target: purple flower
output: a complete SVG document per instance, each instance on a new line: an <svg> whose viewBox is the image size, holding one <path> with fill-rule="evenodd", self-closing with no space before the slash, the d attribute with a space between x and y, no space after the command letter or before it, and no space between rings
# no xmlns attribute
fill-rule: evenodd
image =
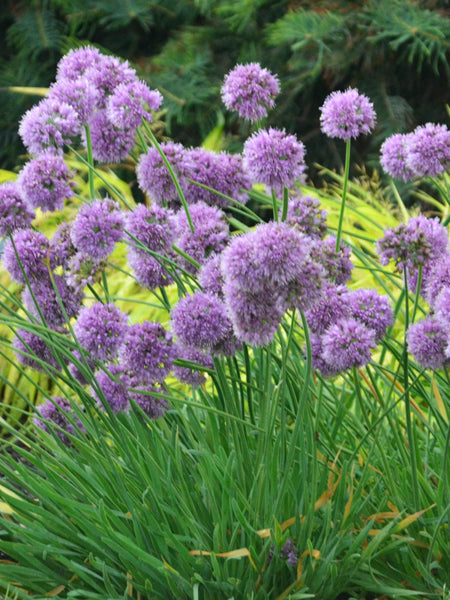
<svg viewBox="0 0 450 600"><path fill-rule="evenodd" d="M254 121L264 118L267 114L268 109L273 108L275 104L274 99L280 92L278 78L257 63L250 63L237 65L226 77L221 92L223 101L226 107L231 111L236 111L242 118Z"/></svg>
<svg viewBox="0 0 450 600"><path fill-rule="evenodd" d="M35 209L39 207L44 211L49 211L62 210L64 204L64 200L73 196L73 191L71 185L71 180L72 174L61 156L46 152L41 154L36 158L29 161L22 169L19 174L17 182L29 206Z"/></svg>
<svg viewBox="0 0 450 600"><path fill-rule="evenodd" d="M340 249L336 253L336 238L330 235L327 239L319 241L313 244L311 251L312 257L323 265L327 277L337 285L345 284L351 277L353 265L350 259L351 249L343 245L342 240L340 242Z"/></svg>
<svg viewBox="0 0 450 600"><path fill-rule="evenodd" d="M250 189L251 185L250 179L244 169L242 157L238 155L233 155L226 153L217 153L200 148L193 148L185 151L180 165L180 169L183 175L183 189L187 202L193 204L199 202L203 202L212 206L225 207L229 204L228 200L213 192L205 189L198 185L185 180L189 179L209 187L224 195L232 197L244 204L249 198L244 189Z"/></svg>
<svg viewBox="0 0 450 600"><path fill-rule="evenodd" d="M415 129L413 133L408 136L407 143L407 165L417 176L429 176L434 177L444 172L450 163L450 132L445 125L428 123Z"/></svg>
<svg viewBox="0 0 450 600"><path fill-rule="evenodd" d="M72 80L70 79L64 79L59 80L50 87L47 99L55 100L61 103L65 103L69 105L75 110L81 125L85 125L94 112L97 107L97 103L99 98L99 93L89 80L83 77Z"/></svg>
<svg viewBox="0 0 450 600"><path fill-rule="evenodd" d="M60 266L65 270L68 269L70 259L78 252L72 242L71 236L72 224L64 221L58 227L53 237L49 242L50 250L50 266L54 269Z"/></svg>
<svg viewBox="0 0 450 600"><path fill-rule="evenodd" d="M324 238L327 232L326 219L326 211L320 209L320 201L315 197L298 195L289 199L287 215L285 222L290 226L295 228L302 233L314 238ZM280 211L280 219L282 212Z"/></svg>
<svg viewBox="0 0 450 600"><path fill-rule="evenodd" d="M135 248L129 247L127 256L128 264L134 272L135 280L141 285L151 290L155 290L156 288L171 285L173 281L172 277L166 269L163 261L158 261L158 259L148 253L144 254Z"/></svg>
<svg viewBox="0 0 450 600"><path fill-rule="evenodd" d="M95 282L100 280L100 275L107 265L106 260L101 260L90 256L81 252L77 252L72 256L71 256L68 263L66 276L69 284L76 289L83 289L87 285L93 285Z"/></svg>
<svg viewBox="0 0 450 600"><path fill-rule="evenodd" d="M215 295L202 292L196 292L191 296L181 299L174 307L171 312L171 320L173 332L183 346L192 347L198 350L210 350L231 334L232 328L224 303Z"/></svg>
<svg viewBox="0 0 450 600"><path fill-rule="evenodd" d="M225 302L237 339L252 346L263 346L271 342L281 321L286 309L285 301L272 294L262 294L258 292L243 289L238 282L231 280L225 284L224 289Z"/></svg>
<svg viewBox="0 0 450 600"><path fill-rule="evenodd" d="M386 231L384 237L377 241L377 248L382 265L387 265L392 258L395 262L397 269L401 270L405 267L411 272L443 255L448 253L448 232L440 223L438 219L428 219L422 216L418 216L409 220L407 224L401 224L397 227Z"/></svg>
<svg viewBox="0 0 450 600"><path fill-rule="evenodd" d="M78 78L83 76L87 70L100 64L103 58L103 56L95 47L88 46L71 50L59 61L57 68L57 74L56 78L57 82L64 80L75 82Z"/></svg>
<svg viewBox="0 0 450 600"><path fill-rule="evenodd" d="M146 154L141 154L136 170L136 174L139 186L144 193L148 194L151 199L158 204L166 204L173 208L181 208L181 202L172 178L157 148L151 147ZM160 147L166 157L174 172L183 188L183 177L180 172L180 168L185 150L181 144L170 142L163 142Z"/></svg>
<svg viewBox="0 0 450 600"><path fill-rule="evenodd" d="M369 328L374 330L376 335L375 341L378 342L385 335L387 327L393 325L394 321L393 312L387 297L379 295L377 291L373 289L359 289L348 292L342 296L342 301L348 308L350 316L360 321Z"/></svg>
<svg viewBox="0 0 450 600"><path fill-rule="evenodd" d="M367 327L358 320L353 318L340 320L329 328L322 337L322 356L324 360L332 369L336 369L339 373L343 372L353 367L360 367L369 363L371 359L371 350L376 347L375 336L375 331Z"/></svg>
<svg viewBox="0 0 450 600"><path fill-rule="evenodd" d="M175 344L175 352L176 360L181 360L193 362L198 364L198 369L176 365L174 365L174 375L178 380L195 388L201 386L206 382L206 378L202 368L209 369L214 369L214 363L212 357L209 353L197 350L191 347L186 347L180 344Z"/></svg>
<svg viewBox="0 0 450 600"><path fill-rule="evenodd" d="M407 332L407 342L409 351L420 366L424 368L438 369L444 366L447 360L446 350L449 340L449 327L431 316L410 326Z"/></svg>
<svg viewBox="0 0 450 600"><path fill-rule="evenodd" d="M328 328L339 320L349 317L349 305L343 300L348 291L346 286L340 285L338 286L332 283L329 283L324 286L321 297L305 312L308 325L311 331L319 335L323 334Z"/></svg>
<svg viewBox="0 0 450 600"><path fill-rule="evenodd" d="M427 268L424 280L424 297L427 303L433 308L437 299L444 288L450 286L450 254L444 254L437 259L430 262L429 268Z"/></svg>
<svg viewBox="0 0 450 600"><path fill-rule="evenodd" d="M296 568L298 561L298 550L293 541L289 537L282 548L280 552L280 558L285 559L292 568Z"/></svg>
<svg viewBox="0 0 450 600"><path fill-rule="evenodd" d="M202 289L207 293L214 294L220 298L223 298L223 288L224 282L221 270L222 253L211 255L209 259L200 267L198 274L198 282Z"/></svg>
<svg viewBox="0 0 450 600"><path fill-rule="evenodd" d="M286 299L287 308L296 308L303 312L310 307L321 297L325 275L324 266L309 254L302 263L296 275L288 284L286 289L283 293Z"/></svg>
<svg viewBox="0 0 450 600"><path fill-rule="evenodd" d="M157 382L145 385L134 384L133 380L131 378L129 386L133 390L129 390L129 396L143 411L150 419L158 419L164 415L169 406L166 398L158 396L165 391L162 385ZM156 397L155 393L158 394Z"/></svg>
<svg viewBox="0 0 450 600"><path fill-rule="evenodd" d="M103 200L96 200L92 203L83 205L78 212L77 216L72 226L71 238L74 245L79 251L95 260L99 260L106 259L112 252L116 243L123 237L124 218L119 209L119 204L108 198Z"/></svg>
<svg viewBox="0 0 450 600"><path fill-rule="evenodd" d="M134 81L130 83L124 83L117 86L107 102L107 114L110 121L117 127L124 130L135 130L141 123L143 116L152 123L152 117L149 111L155 111L159 109L163 99L161 94L155 90L151 90L143 81Z"/></svg>
<svg viewBox="0 0 450 600"><path fill-rule="evenodd" d="M47 342L35 334L29 331L19 329L16 332L12 345L17 362L20 364L45 373L46 371L44 363L53 370L60 370L60 366Z"/></svg>
<svg viewBox="0 0 450 600"><path fill-rule="evenodd" d="M320 121L322 130L327 136L340 138L346 141L352 138L356 138L361 134L368 134L375 127L376 117L372 103L365 95L359 93L357 89L352 88L348 88L345 92L339 91L332 92L326 99L323 105L320 109L321 113Z"/></svg>
<svg viewBox="0 0 450 600"><path fill-rule="evenodd" d="M120 162L127 157L134 144L134 131L121 129L112 124L107 115L106 110L99 110L90 118L88 123L91 137L93 158L99 162L104 163L116 163ZM85 134L83 131L83 142L86 148L87 146Z"/></svg>
<svg viewBox="0 0 450 600"><path fill-rule="evenodd" d="M84 76L97 90L99 94L98 108L106 110L108 99L121 84L127 84L139 82L135 71L129 64L128 61L121 61L118 57L112 56L100 55L100 60L96 63L84 71Z"/></svg>
<svg viewBox="0 0 450 600"><path fill-rule="evenodd" d="M120 309L113 304L103 304L98 302L88 307L83 307L74 326L74 332L79 342L90 354L92 358L105 362L111 360L117 356L119 349L127 330L127 315L123 313Z"/></svg>
<svg viewBox="0 0 450 600"><path fill-rule="evenodd" d="M312 367L320 372L325 378L332 377L338 375L340 371L336 364L330 364L324 359L323 354L323 336L315 333L311 332L310 336ZM306 355L306 348L305 353Z"/></svg>
<svg viewBox="0 0 450 600"><path fill-rule="evenodd" d="M220 209L201 203L190 205L189 210L194 228L194 232L191 231L185 211L181 211L176 214L175 227L175 244L184 252L202 265L213 252L219 253L224 249L228 242L229 236L229 230L227 221L225 215ZM196 268L183 258L177 258L178 261L187 271L194 272Z"/></svg>
<svg viewBox="0 0 450 600"><path fill-rule="evenodd" d="M19 133L25 146L30 153L37 155L47 150L59 153L62 153L64 144L70 144L73 138L77 136L80 132L80 123L76 111L68 104L55 99L48 99L46 98L26 112L21 121L19 128Z"/></svg>
<svg viewBox="0 0 450 600"><path fill-rule="evenodd" d="M302 181L304 172L306 168L304 161L305 147L295 136L286 134L284 130L271 128L267 130L261 130L250 137L244 144L243 159L244 167L248 173L252 182L264 184L276 192L281 193L283 187L291 188L296 181Z"/></svg>
<svg viewBox="0 0 450 600"><path fill-rule="evenodd" d="M406 182L412 180L417 174L407 165L407 155L408 141L412 134L396 134L387 138L382 145L380 151L380 162L385 172L396 178L401 179Z"/></svg>
<svg viewBox="0 0 450 600"><path fill-rule="evenodd" d="M47 277L32 282L31 291L30 287L26 287L22 294L22 302L29 312L33 316L37 319L43 317L48 326L56 329L61 327L69 320L77 315L81 307L81 303L83 298L83 294L81 290L77 290L70 286L64 277L54 274L54 285L47 273Z"/></svg>
<svg viewBox="0 0 450 600"><path fill-rule="evenodd" d="M110 365L108 371L100 370L95 375L97 385L91 388L93 395L97 398L99 406L103 406L105 401L108 403L113 413L123 412L129 410L129 394L127 387L129 384L129 376L120 365ZM97 390L97 386L101 389L101 393Z"/></svg>
<svg viewBox="0 0 450 600"><path fill-rule="evenodd" d="M122 366L135 380L141 384L160 382L168 375L172 367L174 358L174 351L171 334L159 323L146 321L141 324L134 324L128 328L119 352L119 361Z"/></svg>
<svg viewBox="0 0 450 600"><path fill-rule="evenodd" d="M70 402L66 399L61 397L56 397L51 400L48 400L36 408L39 417L33 417L33 423L36 427L49 433L53 431L64 444L70 444L70 439L67 434L73 435L77 432L85 432L85 428L77 417L71 406Z"/></svg>
<svg viewBox="0 0 450 600"><path fill-rule="evenodd" d="M86 355L85 354L83 358L78 350L74 350L72 354L76 362L71 362L69 365L69 370L72 376L82 385L86 385L91 382L92 374L95 369L95 362ZM81 363L80 367L77 363Z"/></svg>
<svg viewBox="0 0 450 600"><path fill-rule="evenodd" d="M450 332L450 285L442 288L437 297L434 304L434 315L437 321L449 328L449 334Z"/></svg>
<svg viewBox="0 0 450 600"><path fill-rule="evenodd" d="M5 237L16 230L29 228L35 216L31 208L27 205L19 187L15 182L7 182L0 185L0 237Z"/></svg>
<svg viewBox="0 0 450 600"><path fill-rule="evenodd" d="M48 278L48 267L49 243L44 234L30 230L20 230L15 232L12 238L5 246L2 258L3 267L9 272L13 280L19 283L26 283L26 280L41 279Z"/></svg>

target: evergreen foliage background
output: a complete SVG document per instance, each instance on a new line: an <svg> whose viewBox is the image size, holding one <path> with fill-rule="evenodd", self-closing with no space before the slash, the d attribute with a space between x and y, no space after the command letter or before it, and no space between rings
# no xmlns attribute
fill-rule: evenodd
<svg viewBox="0 0 450 600"><path fill-rule="evenodd" d="M238 62L258 61L280 77L282 88L276 111L276 124L298 134L307 145L309 166L316 162L337 168L341 167L341 153L332 140L325 144L319 130L319 106L332 90L355 86L373 100L379 123L375 136L354 144L354 161L377 167L379 145L388 135L409 130L427 121L446 122L445 104L448 100L450 28L450 0L367 0L360 2L340 0L7 0L0 7L0 35L5 41L0 50L0 163L3 169L17 166L24 149L17 135L17 123L24 111L36 101L37 97L4 91L7 86L48 86L54 77L56 63L69 49L88 43L132 61L144 78L165 95L167 134L189 145L200 144L215 126L222 134L221 145L238 151L243 134L248 133L233 115L226 113L218 94L224 75Z"/></svg>

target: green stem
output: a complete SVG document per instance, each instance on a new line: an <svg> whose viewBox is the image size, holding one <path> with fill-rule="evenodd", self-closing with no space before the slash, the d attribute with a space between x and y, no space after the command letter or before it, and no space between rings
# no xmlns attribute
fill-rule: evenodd
<svg viewBox="0 0 450 600"><path fill-rule="evenodd" d="M279 219L278 218L278 203L275 191L272 188L271 192L273 208L273 218L276 223Z"/></svg>
<svg viewBox="0 0 450 600"><path fill-rule="evenodd" d="M412 476L412 483L414 503L414 507L418 510L419 506L419 493L417 473L417 465L415 449L415 445L412 427L410 398L409 391L409 366L407 345L407 341L406 337L409 326L409 298L407 274L407 270L405 266L404 271L405 293L405 334L403 354L405 401L406 423L409 447Z"/></svg>
<svg viewBox="0 0 450 600"><path fill-rule="evenodd" d="M418 270L418 274L416 288L416 292L414 302L412 317L411 319L411 323L414 323L415 318L418 306L419 299L422 282L423 269L422 265L420 265Z"/></svg>
<svg viewBox="0 0 450 600"><path fill-rule="evenodd" d="M88 170L89 192L91 201L95 198L94 173L94 163L92 151L92 143L89 125L87 123L85 126L86 141L88 162L89 169Z"/></svg>
<svg viewBox="0 0 450 600"><path fill-rule="evenodd" d="M281 221L285 221L287 217L289 195L288 188L284 187L283 188L283 203Z"/></svg>
<svg viewBox="0 0 450 600"><path fill-rule="evenodd" d="M187 202L178 180L169 161L168 160L154 134L146 121L144 119L143 124L144 128L149 137L161 156L162 159L168 170L176 188L182 204L185 211L188 222L192 233L194 233L194 226L189 211Z"/></svg>
<svg viewBox="0 0 450 600"><path fill-rule="evenodd" d="M342 197L340 213L337 232L336 237L336 252L339 252L340 246L340 240L342 231L343 219L344 214L346 197L347 193L347 189L349 174L350 161L351 139L346 141L346 149L345 164L344 177Z"/></svg>

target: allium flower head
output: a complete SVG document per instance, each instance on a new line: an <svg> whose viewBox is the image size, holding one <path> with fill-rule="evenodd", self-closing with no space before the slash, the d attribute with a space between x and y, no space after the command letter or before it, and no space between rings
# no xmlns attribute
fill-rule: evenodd
<svg viewBox="0 0 450 600"><path fill-rule="evenodd" d="M242 118L254 121L264 118L267 114L268 109L272 109L275 104L274 100L280 91L278 78L257 63L238 64L226 77L221 92L223 101L225 105L229 110L237 112Z"/></svg>
<svg viewBox="0 0 450 600"><path fill-rule="evenodd" d="M106 259L113 250L115 243L119 241L123 236L124 218L119 209L119 205L111 199L105 199L103 200L96 200L92 203L83 205L78 212L76 219L73 223L71 235L73 244L79 251L95 260L99 260Z"/></svg>
<svg viewBox="0 0 450 600"><path fill-rule="evenodd" d="M131 377L129 386L134 389L129 391L129 396L143 411L150 419L157 419L163 416L169 407L167 399L156 394L162 394L165 390L164 386L158 382L144 385L136 384Z"/></svg>
<svg viewBox="0 0 450 600"><path fill-rule="evenodd" d="M197 350L191 347L186 347L180 344L175 344L175 355L177 360L185 360L199 364L199 369L192 369L188 367L174 365L174 376L183 383L190 384L193 388L198 387L206 382L206 378L204 373L201 368L210 369L214 369L214 363L211 354Z"/></svg>
<svg viewBox="0 0 450 600"><path fill-rule="evenodd" d="M326 211L320 209L320 201L315 197L298 195L289 199L287 215L285 222L290 226L295 228L302 233L314 238L324 238L327 232L326 219ZM280 211L280 219L282 212Z"/></svg>
<svg viewBox="0 0 450 600"><path fill-rule="evenodd" d="M127 213L125 225L128 232L147 248L155 252L165 252L170 248L173 238L173 220L174 216L172 211L157 205L153 205L149 207L143 205L139 205L131 212ZM145 255L145 249L135 248L139 252Z"/></svg>
<svg viewBox="0 0 450 600"><path fill-rule="evenodd" d="M438 369L444 366L448 357L446 350L449 340L449 329L445 324L432 317L428 317L411 325L407 332L407 341L408 349L418 364L425 368Z"/></svg>
<svg viewBox="0 0 450 600"><path fill-rule="evenodd" d="M384 171L395 178L401 179L406 182L412 180L417 174L407 165L407 156L408 140L411 136L411 134L396 134L387 138L382 145L380 151L380 162Z"/></svg>
<svg viewBox="0 0 450 600"><path fill-rule="evenodd" d="M69 370L72 376L82 385L87 385L91 380L92 374L95 369L95 362L86 355L82 356L78 350L74 350L72 354L74 362L69 362ZM77 360L82 365L78 366Z"/></svg>
<svg viewBox="0 0 450 600"><path fill-rule="evenodd" d="M24 198L19 186L14 182L7 182L0 185L0 237L5 237L16 230L29 228L35 216L34 211L29 207Z"/></svg>
<svg viewBox="0 0 450 600"><path fill-rule="evenodd" d="M140 189L150 197L157 204L166 204L173 208L181 208L181 202L172 178L157 148L151 147L146 153L141 155L136 170L136 175ZM181 144L170 142L163 142L160 147L183 187L183 177L180 172L180 168L185 150Z"/></svg>
<svg viewBox="0 0 450 600"><path fill-rule="evenodd" d="M203 264L213 252L219 253L224 249L228 242L229 236L229 228L225 215L220 209L201 203L190 205L189 210L194 228L194 234L191 230L187 218L185 211L180 211L176 214L175 227L175 243L179 248L197 261L198 263ZM185 269L191 272L195 270L193 266L183 258L179 258L178 261Z"/></svg>
<svg viewBox="0 0 450 600"><path fill-rule="evenodd" d="M100 272L107 266L106 259L101 259L95 258L83 252L79 251L69 257L66 276L68 283L76 289L83 289L87 285L91 285L100 280Z"/></svg>
<svg viewBox="0 0 450 600"><path fill-rule="evenodd" d="M211 350L230 334L232 326L227 314L226 306L217 296L203 292L196 292L192 296L188 296L180 300L171 311L172 330L182 345L200 350Z"/></svg>
<svg viewBox="0 0 450 600"><path fill-rule="evenodd" d="M214 294L220 298L223 298L223 286L224 282L221 270L222 253L217 254L213 254L201 267L198 273L198 282L203 290L208 293Z"/></svg>
<svg viewBox="0 0 450 600"><path fill-rule="evenodd" d="M32 294L28 285L24 290L22 294L22 302L29 312L37 319L41 319L41 314L48 326L56 329L61 327L70 319L76 316L80 310L83 297L82 291L73 288L62 275L53 274L53 283L48 275L44 278L37 280L32 283Z"/></svg>
<svg viewBox="0 0 450 600"><path fill-rule="evenodd" d="M92 358L105 362L109 361L116 357L125 334L127 330L127 315L123 313L120 309L113 304L104 304L97 302L92 305L87 307L83 307L73 328L76 336L81 346L89 352Z"/></svg>
<svg viewBox="0 0 450 600"><path fill-rule="evenodd" d="M41 154L36 158L29 161L22 169L19 174L17 182L29 206L35 209L39 207L44 211L50 211L61 210L64 205L64 200L73 196L73 191L70 184L72 174L61 156L46 152Z"/></svg>
<svg viewBox="0 0 450 600"><path fill-rule="evenodd" d="M369 363L371 359L371 350L375 348L376 344L375 337L375 331L354 318L340 320L329 328L322 337L322 343L323 347L322 356L326 363L341 373L353 367L360 367Z"/></svg>
<svg viewBox="0 0 450 600"><path fill-rule="evenodd" d="M345 295L348 291L346 286L342 285L337 285L329 283L324 286L320 297L305 313L306 320L311 331L319 335L323 334L328 328L339 320L349 317L349 308L347 304L344 300Z"/></svg>
<svg viewBox="0 0 450 600"><path fill-rule="evenodd" d="M30 154L37 155L47 150L58 153L62 153L64 144L70 144L73 138L77 136L80 132L80 123L76 112L73 107L66 103L58 100L46 98L26 112L20 123L19 129L19 133L25 146Z"/></svg>
<svg viewBox="0 0 450 600"><path fill-rule="evenodd" d="M136 71L129 65L128 61L123 61L114 56L100 55L100 61L89 68L84 73L85 78L96 88L99 93L98 108L102 109L106 109L108 98L112 95L119 85L134 83L138 82Z"/></svg>
<svg viewBox="0 0 450 600"><path fill-rule="evenodd" d="M129 247L127 257L129 266L133 270L136 281L141 285L152 291L159 287L164 287L173 284L173 278L164 266L164 262L149 254L144 254L136 248Z"/></svg>
<svg viewBox="0 0 450 600"><path fill-rule="evenodd" d="M134 135L135 131L121 129L115 126L109 119L105 110L99 110L93 114L89 121L93 158L102 163L118 163L127 157L134 144ZM86 137L83 131L83 143L87 147Z"/></svg>
<svg viewBox="0 0 450 600"><path fill-rule="evenodd" d="M81 125L85 125L97 107L97 103L99 98L99 93L89 80L83 77L80 77L74 80L71 80L63 78L55 83L50 87L47 99L56 100L61 103L65 103L69 105L75 110Z"/></svg>
<svg viewBox="0 0 450 600"><path fill-rule="evenodd" d="M352 138L356 138L362 134L368 134L374 127L376 120L376 116L371 101L364 95L359 93L358 89L348 88L345 92L339 91L332 92L326 99L324 103L320 109L321 113L320 121L322 130L327 136L340 138L346 141Z"/></svg>
<svg viewBox="0 0 450 600"><path fill-rule="evenodd" d="M434 305L434 315L437 321L445 325L448 329L450 336L450 285L443 287L436 299ZM448 341L450 342L450 338Z"/></svg>
<svg viewBox="0 0 450 600"><path fill-rule="evenodd" d="M68 269L70 259L78 252L72 242L71 235L72 224L69 222L63 221L58 227L53 237L49 242L50 250L49 257L50 255L50 265L53 270L59 266L66 270Z"/></svg>
<svg viewBox="0 0 450 600"><path fill-rule="evenodd" d="M59 370L60 366L47 342L30 331L18 329L13 340L12 345L17 363L45 373L46 369L42 362L53 369Z"/></svg>
<svg viewBox="0 0 450 600"><path fill-rule="evenodd" d="M340 371L337 365L327 363L323 356L323 336L313 332L310 332L310 338L312 365L313 369L318 370L326 378L338 375ZM305 347L305 356L307 351Z"/></svg>
<svg viewBox="0 0 450 600"><path fill-rule="evenodd" d="M350 259L351 254L351 250L340 241L340 249L336 253L336 239L333 235L314 244L311 250L311 254L314 259L323 265L327 277L337 285L341 285L347 282L351 277L353 265Z"/></svg>
<svg viewBox="0 0 450 600"><path fill-rule="evenodd" d="M434 307L437 300L443 290L450 285L450 254L443 254L440 258L431 262L426 274L424 285L424 292L423 296L430 307Z"/></svg>
<svg viewBox="0 0 450 600"><path fill-rule="evenodd" d="M166 377L172 368L174 357L174 350L171 334L159 323L146 321L141 324L133 324L128 328L119 352L119 361L125 371L129 372L132 377L141 384L160 382Z"/></svg>
<svg viewBox="0 0 450 600"><path fill-rule="evenodd" d="M438 219L428 219L421 215L410 219L407 224L401 224L397 227L385 231L384 238L377 241L377 247L382 265L387 265L392 258L395 262L397 267L401 271L405 266L410 272L420 267L448 252L448 232L440 223Z"/></svg>
<svg viewBox="0 0 450 600"><path fill-rule="evenodd" d="M97 385L92 388L92 393L97 398L98 406L103 406L105 400L108 403L113 413L127 411L129 408L129 393L127 389L130 380L129 376L120 365L109 365L108 371L100 370L96 373L95 377ZM97 386L101 389L101 394L97 391Z"/></svg>
<svg viewBox="0 0 450 600"><path fill-rule="evenodd" d="M374 330L376 335L377 343L385 334L387 327L393 325L394 319L392 309L388 298L379 294L376 290L359 288L353 291L349 291L342 296L342 301L348 308L350 316L360 321L368 327Z"/></svg>
<svg viewBox="0 0 450 600"><path fill-rule="evenodd" d="M56 79L58 82L62 80L75 81L86 73L87 70L100 64L103 58L103 56L95 47L87 46L81 48L70 50L59 62L57 68L57 74Z"/></svg>
<svg viewBox="0 0 450 600"><path fill-rule="evenodd" d="M12 278L19 283L26 283L26 280L42 279L48 277L48 265L49 243L44 234L30 230L23 229L14 233L12 240L8 241L5 246L2 258L3 267L9 272Z"/></svg>
<svg viewBox="0 0 450 600"><path fill-rule="evenodd" d="M143 81L135 81L130 83L124 83L117 86L107 102L107 114L110 121L117 127L124 130L135 130L141 123L143 116L152 123L152 117L150 111L155 111L160 108L163 99L161 94L155 90L151 90Z"/></svg>
<svg viewBox="0 0 450 600"><path fill-rule="evenodd" d="M70 439L67 434L72 435L78 431L84 432L85 430L83 426L73 410L70 403L67 399L60 397L56 397L51 400L48 400L37 407L36 411L40 417L33 417L33 424L40 429L50 433L50 428L64 444L70 444Z"/></svg>
<svg viewBox="0 0 450 600"><path fill-rule="evenodd" d="M304 161L305 147L294 135L289 135L283 130L270 128L266 130L261 130L250 137L244 144L243 156L244 166L253 183L261 183L280 193L283 187L289 188L297 181L302 181L306 166Z"/></svg>
<svg viewBox="0 0 450 600"><path fill-rule="evenodd" d="M419 127L408 137L407 144L407 165L417 176L429 176L434 177L444 172L450 164L450 132L445 125L430 123Z"/></svg>

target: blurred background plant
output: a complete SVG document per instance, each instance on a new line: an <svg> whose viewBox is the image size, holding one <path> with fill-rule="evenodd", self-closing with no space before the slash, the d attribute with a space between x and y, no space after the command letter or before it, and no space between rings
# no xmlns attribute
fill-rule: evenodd
<svg viewBox="0 0 450 600"><path fill-rule="evenodd" d="M258 61L281 78L282 98L277 108L277 124L300 136L307 145L310 174L316 182L319 178L312 165L317 162L332 168L342 168L342 154L331 139L325 143L320 135L318 107L330 91L353 85L373 100L379 123L374 136L353 145L353 164L365 163L369 168L378 167L378 149L384 139L395 132L406 132L427 121L444 122L450 71L448 64L450 29L450 9L448 0L367 0L357 3L346 0L132 0L7 0L0 9L0 32L5 42L0 51L0 85L4 90L0 98L0 162L4 168L15 168L24 149L17 137L17 121L37 98L4 91L9 86L47 86L53 78L56 63L69 49L88 43L132 61L144 78L164 94L167 113L167 134L186 144L197 145L215 128L215 145L239 151L244 136L248 133L233 115L226 114L220 102L218 92L224 76L238 62ZM398 191L407 197L412 186L403 183Z"/></svg>

